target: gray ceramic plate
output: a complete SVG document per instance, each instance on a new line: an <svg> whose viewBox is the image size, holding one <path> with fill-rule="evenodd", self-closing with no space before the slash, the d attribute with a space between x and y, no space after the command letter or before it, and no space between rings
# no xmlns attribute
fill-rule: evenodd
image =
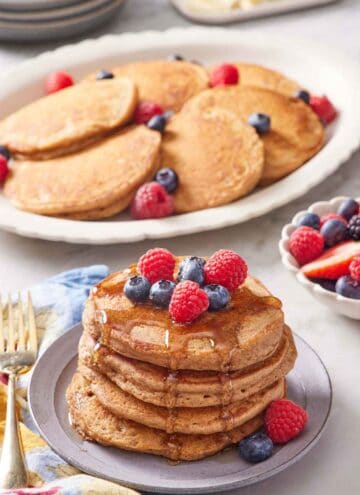
<svg viewBox="0 0 360 495"><path fill-rule="evenodd" d="M171 465L164 459L150 455L133 453L101 446L81 439L70 427L65 399L65 391L76 368L77 356L77 345L83 328L79 324L54 343L40 358L33 372L29 393L30 406L34 421L43 437L58 454L68 462L85 472L141 490L162 493L201 493L221 491L251 484L269 477L283 470L306 454L319 439L329 416L332 398L331 384L327 371L317 354L300 338L296 336L296 343L299 355L295 368L288 377L288 394L290 398L307 409L310 418L308 426L302 435L282 448L277 448L273 456L263 463L251 465L242 460L234 447L214 456L201 461ZM46 403L44 399L44 391L46 391Z"/></svg>

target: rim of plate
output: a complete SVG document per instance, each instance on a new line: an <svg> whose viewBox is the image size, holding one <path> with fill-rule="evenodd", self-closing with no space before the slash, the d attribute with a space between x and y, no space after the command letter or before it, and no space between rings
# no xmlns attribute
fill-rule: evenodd
<svg viewBox="0 0 360 495"><path fill-rule="evenodd" d="M25 84L34 83L50 71L70 66L74 71L86 63L91 64L106 54L107 58L136 56L136 51L146 51L150 57L152 52L169 52L196 48L200 51L210 53L212 47L224 49L234 45L250 50L271 50L274 54L278 51L288 56L293 52L300 53L305 60L309 56L322 63L321 67L326 67L324 61L329 60L329 67L337 67L341 82L347 81L347 91L341 95L342 105L346 105L331 131L333 135L321 151L295 172L274 184L227 205L155 220L136 220L76 221L42 216L17 210L1 194L0 199L0 228L23 236L75 243L102 244L127 243L149 239L159 239L217 229L237 224L264 214L297 198L325 179L350 157L360 144L360 113L349 112L360 96L360 62L332 48L330 56L328 47L289 37L273 36L269 39L266 34L256 31L250 34L227 30L223 28L192 27L188 28L173 28L166 31L148 31L140 33L128 33L117 35L107 35L98 39L89 39L76 44L67 45L25 61L11 69L1 77L0 100L22 88Z"/></svg>
<svg viewBox="0 0 360 495"><path fill-rule="evenodd" d="M74 442L68 436L59 417L60 412L58 403L55 399L56 391L61 378L77 355L77 344L82 334L82 326L80 322L59 338L42 354L34 368L29 386L29 408L35 424L45 440L55 452L72 465L94 476L100 476L111 481L125 484L131 488L156 493L188 494L193 493L212 493L247 486L268 479L292 465L310 451L320 438L328 422L332 407L333 395L333 388L329 373L324 363L316 351L301 337L293 332L296 345L300 350L298 360L303 356L310 353L315 361L311 361L316 368L315 372L318 379L321 372L322 387L326 381L326 409L321 411L321 419L317 418L316 425L316 430L312 438L309 432L307 437L298 437L303 443L292 451L291 447L295 443L289 443L284 448L290 448L289 456L285 461L276 455L267 460L268 465L263 464L251 465L254 471L248 478L239 480L236 474L225 474L217 477L215 484L213 479L207 482L201 481L191 485L195 480L186 480L185 486L179 486L179 480L170 480L174 484L169 488L169 480L160 475L159 480L162 485L147 484L139 480L117 479L99 471L94 467L85 466L84 462L74 457L74 452L71 446ZM44 410L43 403L43 394L38 395L35 388L40 387L40 391L50 385L51 391L50 406ZM66 356L65 362L60 365L48 357L52 353L61 356ZM134 452L130 454L137 456L145 456L149 459L155 457L155 460L161 462L163 458ZM315 414L316 405L309 402L306 394L306 407ZM311 382L310 375L315 370L309 365L307 380ZM89 455L86 448L80 448L82 452L82 460L84 455ZM199 465L207 459L195 461L195 465ZM300 379L300 388L304 388L304 383ZM62 438L62 445L59 446L58 438ZM54 364L49 371L49 362ZM91 456L97 461L98 457Z"/></svg>

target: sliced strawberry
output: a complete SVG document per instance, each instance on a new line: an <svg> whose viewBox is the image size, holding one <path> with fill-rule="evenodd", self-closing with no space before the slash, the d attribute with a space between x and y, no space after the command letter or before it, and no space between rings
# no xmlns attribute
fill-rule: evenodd
<svg viewBox="0 0 360 495"><path fill-rule="evenodd" d="M346 241L333 247L324 252L321 256L314 261L303 266L302 271L308 278L323 278L335 280L342 276L349 274L349 266L351 261L355 255L360 254L360 242L352 241Z"/></svg>

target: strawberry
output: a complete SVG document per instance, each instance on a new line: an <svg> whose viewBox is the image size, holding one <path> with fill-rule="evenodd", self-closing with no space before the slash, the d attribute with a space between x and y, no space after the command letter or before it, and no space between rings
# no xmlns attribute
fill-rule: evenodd
<svg viewBox="0 0 360 495"><path fill-rule="evenodd" d="M323 278L335 280L345 275L349 275L349 266L353 258L360 253L360 242L350 241L345 241L327 250L318 258L314 261L307 264L302 267L302 271L308 278Z"/></svg>

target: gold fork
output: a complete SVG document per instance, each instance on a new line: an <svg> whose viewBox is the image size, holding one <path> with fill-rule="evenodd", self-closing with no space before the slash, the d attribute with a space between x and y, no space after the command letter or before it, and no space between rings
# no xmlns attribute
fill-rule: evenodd
<svg viewBox="0 0 360 495"><path fill-rule="evenodd" d="M27 293L27 305L24 316L24 310L20 293L19 292L17 304L13 305L11 293L8 297L7 304L3 305L0 297L0 371L8 375L8 395L6 417L6 423L0 465L0 489L22 488L28 486L28 478L16 409L16 384L18 374L27 371L35 363L38 347L38 343L35 316L30 293ZM8 313L7 326L5 323L5 311L7 305ZM7 327L7 333L4 332Z"/></svg>

